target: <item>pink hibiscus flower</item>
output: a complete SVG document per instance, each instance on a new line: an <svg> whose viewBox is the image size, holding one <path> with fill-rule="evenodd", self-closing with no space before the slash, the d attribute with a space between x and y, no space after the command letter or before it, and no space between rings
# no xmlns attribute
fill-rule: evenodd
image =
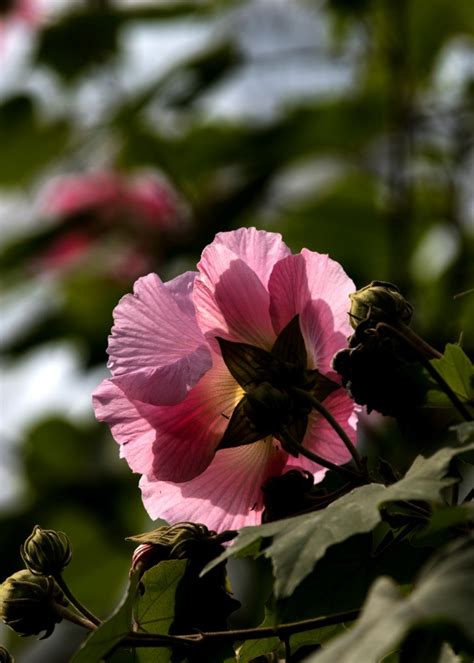
<svg viewBox="0 0 474 663"><path fill-rule="evenodd" d="M163 518L171 522L186 520L200 522L217 531L260 523L263 506L261 486L268 479L295 467L310 471L320 481L326 470L308 458L293 455L285 441L293 436L306 448L338 465L349 461L350 453L325 418L298 399L308 388L318 396L352 441L355 437L356 407L339 383L330 365L334 353L346 345L351 329L348 321L349 295L356 288L340 266L327 256L306 250L293 256L278 234L248 228L219 234L203 253L196 273L189 272L165 283L154 273L137 280L133 295L124 296L114 311L114 323L108 349L111 378L103 381L92 397L97 418L108 423L132 471L143 474L140 484L145 507L152 518Z"/></svg>

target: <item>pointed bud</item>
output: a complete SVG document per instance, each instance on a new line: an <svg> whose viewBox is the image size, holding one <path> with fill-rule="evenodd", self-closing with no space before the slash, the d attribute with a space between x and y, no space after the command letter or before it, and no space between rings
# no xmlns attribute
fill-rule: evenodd
<svg viewBox="0 0 474 663"><path fill-rule="evenodd" d="M14 663L14 659L13 657L4 646L0 646L0 663Z"/></svg>
<svg viewBox="0 0 474 663"><path fill-rule="evenodd" d="M72 554L70 543L67 536L64 532L52 530L44 530L39 525L35 525L32 533L26 540L20 550L21 556L28 569L33 573L39 575L53 575L61 573L64 568L69 564Z"/></svg>
<svg viewBox="0 0 474 663"><path fill-rule="evenodd" d="M370 319L375 323L384 321L393 324L401 321L405 324L409 324L412 318L413 308L409 302L405 299L396 286L390 283L382 281L372 281L369 285L349 295L351 300L350 319L351 325L355 329L360 322Z"/></svg>
<svg viewBox="0 0 474 663"><path fill-rule="evenodd" d="M67 602L62 592L52 577L41 576L35 575L28 570L22 570L7 578L0 586L0 619L9 626L21 636L35 635L46 630L45 638L49 636L53 631L56 623L58 623L63 619L57 606L66 606Z"/></svg>

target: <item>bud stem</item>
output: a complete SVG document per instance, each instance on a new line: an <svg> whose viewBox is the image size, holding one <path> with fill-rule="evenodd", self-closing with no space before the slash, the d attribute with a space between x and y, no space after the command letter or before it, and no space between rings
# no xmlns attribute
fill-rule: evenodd
<svg viewBox="0 0 474 663"><path fill-rule="evenodd" d="M348 479L354 484L359 485L367 483L367 478L361 474L358 474L344 467L335 464L304 447L291 436L288 431L285 431L280 434L288 449L292 450L320 465L336 472Z"/></svg>
<svg viewBox="0 0 474 663"><path fill-rule="evenodd" d="M440 358L443 356L427 344L410 329L410 335L406 334L405 328L399 329L383 322L377 324L376 331L388 333L395 336L407 345L416 355L419 361L426 369L451 401L454 406L466 421L474 421L473 417L455 393L441 375L431 363L423 349L428 346L436 355L431 354L431 358ZM413 341L413 334L417 338Z"/></svg>
<svg viewBox="0 0 474 663"><path fill-rule="evenodd" d="M307 400L309 404L323 416L337 433L350 453L360 473L364 473L364 467L358 452L347 434L330 412L322 403L307 391L296 388L294 390L298 395Z"/></svg>
<svg viewBox="0 0 474 663"><path fill-rule="evenodd" d="M76 613L65 607L55 603L55 610L62 618L67 620L88 630L93 631L97 629L97 625L93 623L89 620Z"/></svg>
<svg viewBox="0 0 474 663"><path fill-rule="evenodd" d="M71 591L60 573L53 576L57 584L62 590L67 598L70 602L76 609L85 618L88 623L91 623L94 628L102 624L101 620L97 617L78 601ZM88 625L84 627L89 628Z"/></svg>

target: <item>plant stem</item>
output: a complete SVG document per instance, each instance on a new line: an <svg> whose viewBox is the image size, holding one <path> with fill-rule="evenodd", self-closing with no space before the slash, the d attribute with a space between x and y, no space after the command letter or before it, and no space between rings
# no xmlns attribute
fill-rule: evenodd
<svg viewBox="0 0 474 663"><path fill-rule="evenodd" d="M445 393L451 401L454 406L466 421L473 421L473 417L442 376L431 363L425 354L420 350L419 345L406 335L404 330L399 329L384 322L379 322L376 327L376 331L384 331L395 336L407 345L416 355L421 364L423 365Z"/></svg>
<svg viewBox="0 0 474 663"><path fill-rule="evenodd" d="M74 596L60 573L54 575L54 579L63 592L70 602L76 609L83 616L90 622L94 625L97 626L101 625L101 620L97 617L77 600L75 596Z"/></svg>
<svg viewBox="0 0 474 663"><path fill-rule="evenodd" d="M357 619L359 611L355 610L324 617L320 617L283 624L272 627L260 627L227 631L203 632L179 635L162 635L143 633L131 633L120 642L119 647L161 647L179 644L188 645L202 644L207 641L242 641L265 638L274 636L283 638L292 634L326 626L333 625Z"/></svg>
<svg viewBox="0 0 474 663"><path fill-rule="evenodd" d="M296 453L299 453L307 458L320 465L336 472L348 479L354 484L359 485L368 483L367 477L356 473L342 466L337 465L313 452L303 446L293 439L287 431L279 435L288 449L292 450Z"/></svg>
<svg viewBox="0 0 474 663"><path fill-rule="evenodd" d="M326 419L339 436L350 453L358 469L362 473L364 468L358 452L347 434L327 408L317 399L312 395L304 390L296 388L293 390L300 396L306 399L312 406L316 410Z"/></svg>
<svg viewBox="0 0 474 663"><path fill-rule="evenodd" d="M73 623L89 630L93 631L98 627L93 622L70 610L68 608L56 603L55 608L57 612L63 618Z"/></svg>

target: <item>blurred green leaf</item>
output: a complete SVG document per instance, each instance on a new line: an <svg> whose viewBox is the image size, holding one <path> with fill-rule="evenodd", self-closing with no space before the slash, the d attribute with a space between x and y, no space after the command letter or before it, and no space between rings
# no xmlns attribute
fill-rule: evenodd
<svg viewBox="0 0 474 663"><path fill-rule="evenodd" d="M59 157L69 138L70 128L67 122L63 120L48 122L39 119L37 111L31 99L24 95L18 95L3 102L0 106L0 141L2 156L0 163L0 185L8 187L18 187L28 182L30 178L44 168L53 160Z"/></svg>
<svg viewBox="0 0 474 663"><path fill-rule="evenodd" d="M37 63L53 68L65 81L73 80L87 71L92 70L111 59L117 51L118 41L118 31L121 23L119 14L109 9L100 7L70 12L59 21L47 27L41 32L36 54Z"/></svg>

